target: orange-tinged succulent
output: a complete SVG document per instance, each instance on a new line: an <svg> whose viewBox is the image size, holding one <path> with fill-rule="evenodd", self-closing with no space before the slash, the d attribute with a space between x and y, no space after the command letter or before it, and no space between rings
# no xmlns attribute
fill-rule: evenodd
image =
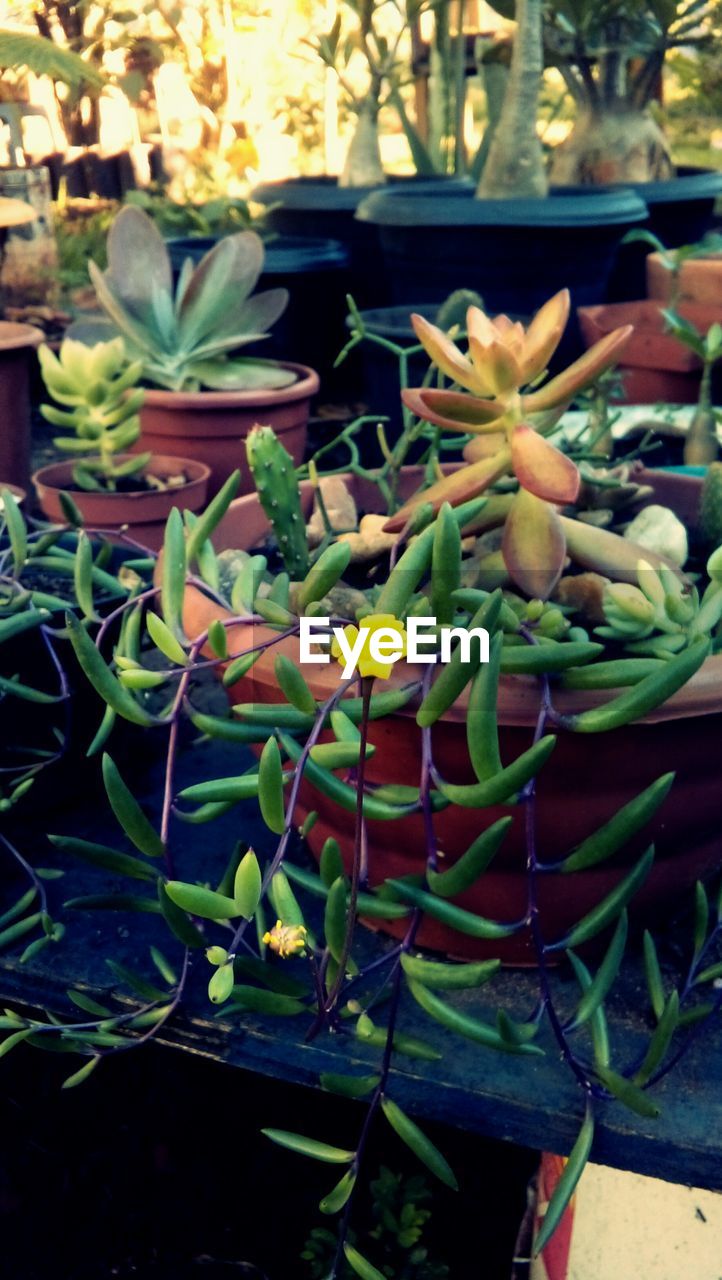
<svg viewBox="0 0 722 1280"><path fill-rule="evenodd" d="M405 405L421 418L447 430L469 434L477 438L468 449L469 464L416 495L386 522L385 531L401 531L419 503L431 503L436 512L446 500L456 505L480 494L510 472L519 482L520 490L509 514L510 532L502 548L509 575L525 590L533 579L536 595L549 595L562 571L566 550L555 507L575 502L580 484L579 472L572 460L544 438L575 394L587 387L615 363L632 330L630 325L612 332L559 374L537 387L562 337L570 309L569 291L562 290L541 307L527 328L503 315L492 318L475 306L467 311L468 348L466 355L447 334L417 314L411 317L416 336L438 369L462 389L409 388L402 393Z"/></svg>

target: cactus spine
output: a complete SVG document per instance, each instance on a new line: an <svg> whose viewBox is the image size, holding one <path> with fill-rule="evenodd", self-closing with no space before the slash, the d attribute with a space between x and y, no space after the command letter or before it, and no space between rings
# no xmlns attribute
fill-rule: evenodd
<svg viewBox="0 0 722 1280"><path fill-rule="evenodd" d="M255 426L246 440L247 459L261 504L274 529L279 550L291 580L304 579L310 567L305 522L301 507L299 489L292 459L270 426Z"/></svg>

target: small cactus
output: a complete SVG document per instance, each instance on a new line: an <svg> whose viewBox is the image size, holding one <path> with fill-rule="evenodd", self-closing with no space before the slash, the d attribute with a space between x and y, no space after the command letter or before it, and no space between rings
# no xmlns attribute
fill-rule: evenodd
<svg viewBox="0 0 722 1280"><path fill-rule="evenodd" d="M700 527L706 547L716 548L722 545L722 462L712 462L709 466L703 482L700 511Z"/></svg>
<svg viewBox="0 0 722 1280"><path fill-rule="evenodd" d="M301 507L299 490L293 460L270 426L255 426L246 440L247 459L263 510L272 524L281 556L291 579L296 581L305 577L309 568L309 557L304 516Z"/></svg>

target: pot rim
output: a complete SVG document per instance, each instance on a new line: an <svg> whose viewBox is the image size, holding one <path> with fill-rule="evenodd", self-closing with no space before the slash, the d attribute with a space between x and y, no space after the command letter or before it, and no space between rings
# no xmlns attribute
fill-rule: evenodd
<svg viewBox="0 0 722 1280"><path fill-rule="evenodd" d="M601 319L606 319L610 331L631 320L625 321L624 317L636 316L636 327L649 323L649 327L658 327L662 319L661 313L667 304L662 298L646 298L621 302L613 302L582 305L577 308L577 314L588 317L598 323L601 329ZM703 324L722 320L722 308L712 303L704 303L689 299L681 299L677 307L682 317L694 321L695 318Z"/></svg>
<svg viewBox="0 0 722 1280"><path fill-rule="evenodd" d="M710 656L688 683L661 706L632 724L650 724L696 716L722 713L722 653ZM500 724L533 728L537 721L539 706L539 685L534 676L508 675L500 678L499 709ZM620 690L590 690L580 691L557 689L555 693L555 707L562 715L570 715L609 702ZM284 654L298 666L298 637L292 636L273 645L254 665L246 680L258 680L265 686L277 687L272 665L277 654ZM304 676L316 699L323 702L339 686L340 670L333 660L329 663L304 664ZM188 605L195 600L207 620L195 629L197 636L212 619L232 616L229 610L213 601L197 587L186 588ZM412 665L402 660L395 665L385 687L396 688L420 680L427 668L419 665ZM244 632L251 631L255 645L277 636L277 632L262 624L240 625L229 630L229 650L235 652L234 635L240 642ZM466 720L469 692L468 686L441 719L462 724ZM257 494L251 493L236 499L232 505L235 516L260 508ZM701 479L689 476L677 476L674 481L691 493L700 489ZM312 500L313 486L307 481L301 485L302 497ZM358 479L349 472L341 477L350 483L351 490ZM398 714L409 716L415 713L405 707ZM421 468L404 468L405 471L421 472Z"/></svg>
<svg viewBox="0 0 722 1280"><path fill-rule="evenodd" d="M366 196L360 203L355 215L357 220L381 226L419 229L449 227L464 228L514 228L594 230L605 227L628 226L647 221L649 214L644 200L627 185L621 187L552 189L544 199L476 199L473 188L458 188L436 193L419 189L381 188Z"/></svg>
<svg viewBox="0 0 722 1280"><path fill-rule="evenodd" d="M272 389L185 392L159 388L146 388L142 410L147 407L183 410L190 409L194 410L255 407L292 403L299 400L310 398L317 393L320 385L319 375L311 367L288 361L277 361L276 364L297 374L297 381L287 387Z"/></svg>
<svg viewBox="0 0 722 1280"><path fill-rule="evenodd" d="M167 475L175 467L187 473L188 478L183 485L165 491L170 497L186 492L189 487L209 481L211 470L205 463L174 455L154 454L143 471L152 470L153 466L160 463L164 464L162 469ZM65 491L64 477L72 478L73 460L63 460L45 465L33 472L32 481L36 488L41 485L44 489L59 492ZM96 491L86 492L86 496L98 499L135 501L140 502L147 498L157 498L163 496L163 491L151 489L116 492ZM130 454L120 454L118 460L135 456Z"/></svg>

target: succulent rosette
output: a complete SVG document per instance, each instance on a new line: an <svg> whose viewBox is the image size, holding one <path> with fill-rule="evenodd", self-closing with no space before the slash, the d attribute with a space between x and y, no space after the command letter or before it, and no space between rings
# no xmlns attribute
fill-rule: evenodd
<svg viewBox="0 0 722 1280"><path fill-rule="evenodd" d="M388 531L401 531L419 503L431 503L435 511L446 501L455 506L476 496L511 474L520 484L505 521L502 551L507 571L518 586L527 593L546 599L562 572L566 554L566 536L557 508L575 503L582 479L573 461L546 438L571 400L615 363L632 330L628 325L609 334L561 373L544 381L545 372L563 334L569 316L570 295L563 289L542 306L528 327L503 315L491 318L474 305L467 310L467 353L439 328L416 313L411 317L416 336L437 368L460 389L410 388L403 392L404 402L417 416L444 429L473 436L465 451L469 464L416 495L385 524Z"/></svg>

